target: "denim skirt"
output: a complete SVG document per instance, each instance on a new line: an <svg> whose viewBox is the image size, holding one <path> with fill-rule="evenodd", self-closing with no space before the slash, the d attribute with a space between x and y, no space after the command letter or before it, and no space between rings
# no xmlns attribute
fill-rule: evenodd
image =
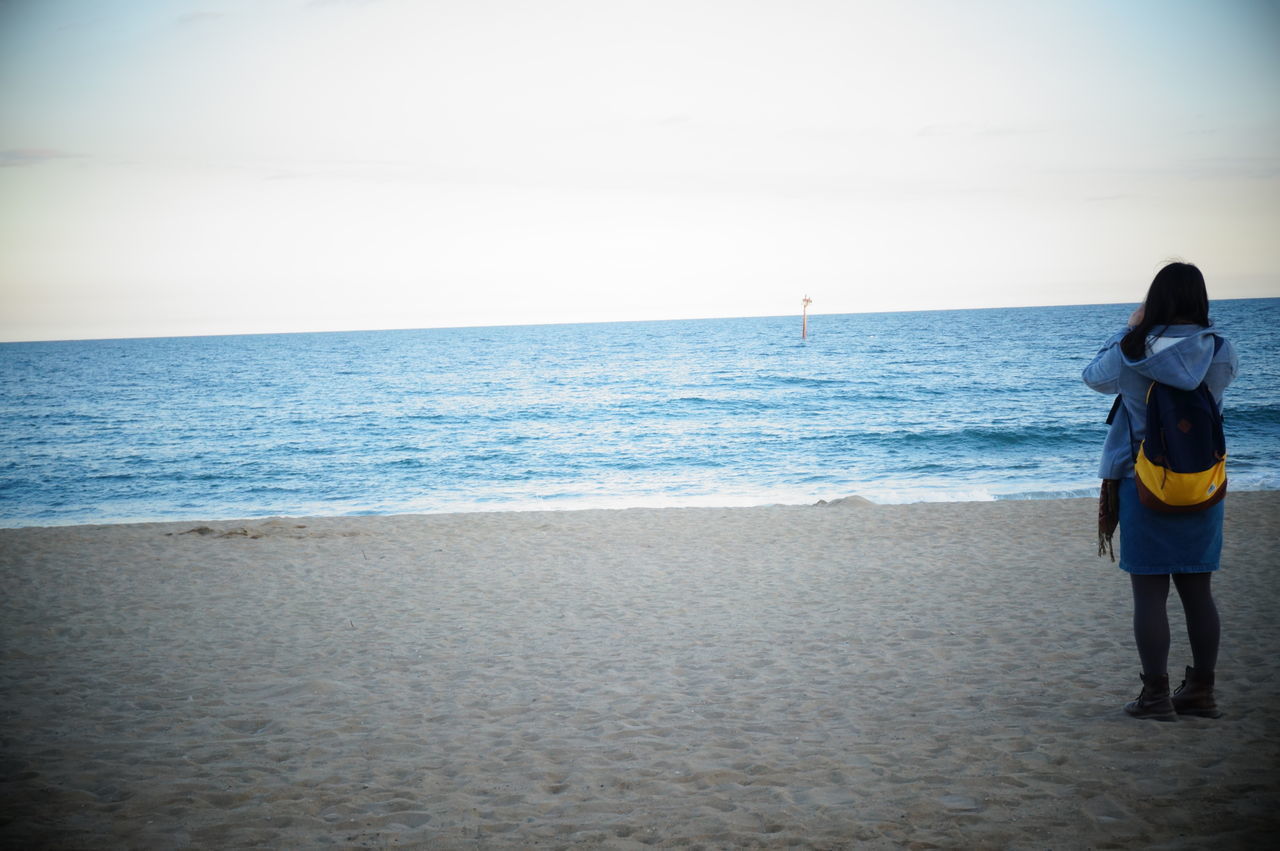
<svg viewBox="0 0 1280 851"><path fill-rule="evenodd" d="M1152 511L1140 503L1134 478L1121 479L1119 495L1120 568L1132 574L1162 574L1210 572L1218 570L1223 538L1224 499L1206 510L1183 514L1169 514Z"/></svg>

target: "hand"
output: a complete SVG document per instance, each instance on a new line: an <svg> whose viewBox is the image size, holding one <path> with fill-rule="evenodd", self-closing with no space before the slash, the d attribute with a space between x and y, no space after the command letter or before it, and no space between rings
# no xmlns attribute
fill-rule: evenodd
<svg viewBox="0 0 1280 851"><path fill-rule="evenodd" d="M1133 328L1138 326L1143 320L1145 313L1145 303L1134 310L1128 321L1128 327Z"/></svg>

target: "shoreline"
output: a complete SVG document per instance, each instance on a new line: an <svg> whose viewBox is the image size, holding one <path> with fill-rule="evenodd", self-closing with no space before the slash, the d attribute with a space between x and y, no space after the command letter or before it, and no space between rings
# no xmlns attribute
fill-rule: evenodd
<svg viewBox="0 0 1280 851"><path fill-rule="evenodd" d="M1073 495L1030 496L996 496L974 499L928 499L900 502L878 502L859 494L827 498L807 497L801 501L782 501L750 496L664 497L628 499L620 498L603 500L554 498L489 504L484 502L444 503L437 509L416 509L410 506L392 508L387 510L359 509L355 512L301 511L297 512L257 513L196 514L181 517L127 516L57 522L40 521L24 525L4 525L12 521L0 518L0 529L55 528L180 523L198 523L259 522L274 519L347 518L417 516L428 517L463 515L549 512L708 509L800 508L839 504L847 502L886 505L986 502L1085 498L1085 493Z"/></svg>
<svg viewBox="0 0 1280 851"><path fill-rule="evenodd" d="M428 517L596 511L729 510L746 510L780 508L796 509L828 507L857 504L881 507L915 505L958 505L1016 502L1063 502L1085 499L1096 500L1096 493L1071 495L1002 494L976 499L928 499L900 502L878 502L857 493L840 497L820 498L813 502L757 502L748 497L728 498L728 502L718 502L716 497L695 497L687 504L566 505L562 507L533 503L520 503L518 507L499 506L489 507L474 502L472 508L462 509L452 506L432 511L423 511L394 509L384 512L363 510L359 513L289 513L178 517L107 518L85 522L35 523L24 525L4 525L7 521L0 519L0 531L30 529L61 529L168 524L251 523L274 520L349 519L388 517ZM1280 493L1280 489L1259 488L1251 490L1232 490L1229 495L1251 493Z"/></svg>
<svg viewBox="0 0 1280 851"><path fill-rule="evenodd" d="M1 529L0 678L6 697L0 838L22 846L224 847L672 847L1196 847L1256 843L1280 828L1274 808L1280 754L1279 491L1232 493L1218 594L1224 627L1218 684L1225 717L1164 724L1127 719L1119 707L1139 689L1126 578L1095 550L1095 499L721 508L601 509L161 522ZM1189 662L1175 594L1170 596L1171 674Z"/></svg>

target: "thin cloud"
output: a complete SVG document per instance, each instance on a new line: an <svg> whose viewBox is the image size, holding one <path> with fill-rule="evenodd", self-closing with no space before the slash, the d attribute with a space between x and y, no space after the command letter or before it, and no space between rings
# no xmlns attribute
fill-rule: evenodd
<svg viewBox="0 0 1280 851"><path fill-rule="evenodd" d="M998 137L1041 135L1052 131L1048 126L1032 124L1018 125L1010 124L992 125L986 126L979 130L979 135L987 137Z"/></svg>
<svg viewBox="0 0 1280 851"><path fill-rule="evenodd" d="M1280 178L1280 157L1265 156L1235 156L1188 158L1172 158L1160 163L1145 163L1121 162L1090 166L1044 168L1039 170L1041 174L1066 177L1077 180L1091 177L1111 181L1118 179L1159 179L1271 181Z"/></svg>
<svg viewBox="0 0 1280 851"><path fill-rule="evenodd" d="M916 136L922 138L965 136L975 135L980 131L974 125L966 123L939 123L923 126L917 131Z"/></svg>
<svg viewBox="0 0 1280 851"><path fill-rule="evenodd" d="M52 161L81 158L81 155L49 148L19 148L0 151L0 167L25 167L41 165Z"/></svg>
<svg viewBox="0 0 1280 851"><path fill-rule="evenodd" d="M105 16L96 16L94 17L65 23L57 27L55 31L62 32L73 32L98 29L98 28L109 25L110 19Z"/></svg>
<svg viewBox="0 0 1280 851"><path fill-rule="evenodd" d="M178 16L174 21L180 25L203 25L224 19L228 16L223 12L205 11L193 11Z"/></svg>
<svg viewBox="0 0 1280 851"><path fill-rule="evenodd" d="M1196 178L1207 179L1219 178L1253 180L1268 180L1280 177L1280 157L1262 156L1224 156L1197 159L1188 162L1185 167L1186 174Z"/></svg>
<svg viewBox="0 0 1280 851"><path fill-rule="evenodd" d="M922 126L916 133L917 138L957 137L974 138L985 138L1039 135L1051 132L1050 127L1040 124L976 124L961 122L957 123L939 123Z"/></svg>
<svg viewBox="0 0 1280 851"><path fill-rule="evenodd" d="M309 0L305 8L315 9L327 7L346 6L361 6L370 5L381 0Z"/></svg>

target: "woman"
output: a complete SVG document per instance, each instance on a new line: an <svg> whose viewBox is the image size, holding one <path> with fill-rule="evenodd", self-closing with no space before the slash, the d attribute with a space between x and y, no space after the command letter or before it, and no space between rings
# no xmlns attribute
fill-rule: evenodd
<svg viewBox="0 0 1280 851"><path fill-rule="evenodd" d="M1220 501L1203 511L1181 514L1157 513L1139 503L1132 466L1146 427L1146 394L1152 379L1187 391L1205 383L1221 410L1223 392L1236 375L1238 360L1232 344L1213 332L1204 279L1199 269L1187 263L1171 263L1157 273L1143 303L1130 317L1127 328L1112 336L1082 374L1086 385L1100 392L1122 397L1104 445L1100 477L1119 480L1120 567L1130 574L1134 603L1133 628L1142 668L1140 696L1123 708L1131 716L1172 722L1179 713L1213 718L1220 717L1213 692L1220 628L1218 614L1211 590L1211 577L1220 565L1224 504ZM1170 641L1166 604L1171 576L1183 605L1194 665L1187 667L1183 684L1170 696L1167 663Z"/></svg>

